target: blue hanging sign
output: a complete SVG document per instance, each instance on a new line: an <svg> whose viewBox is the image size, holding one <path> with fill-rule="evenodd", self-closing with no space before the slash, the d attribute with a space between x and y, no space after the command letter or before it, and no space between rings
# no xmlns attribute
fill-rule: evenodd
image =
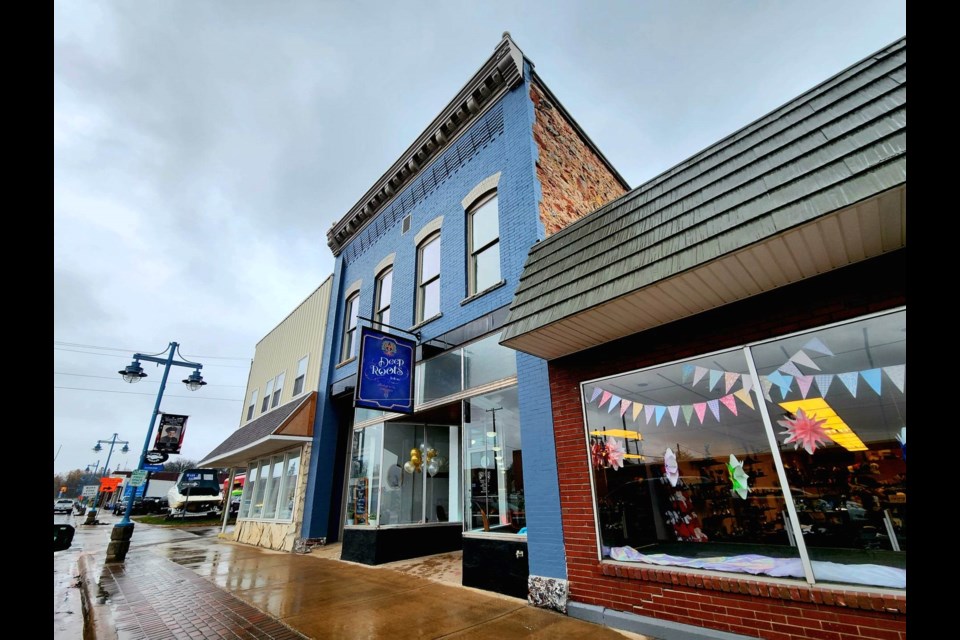
<svg viewBox="0 0 960 640"><path fill-rule="evenodd" d="M361 327L358 376L353 406L407 414L414 413L414 364L416 344L413 340L402 338L367 327Z"/></svg>

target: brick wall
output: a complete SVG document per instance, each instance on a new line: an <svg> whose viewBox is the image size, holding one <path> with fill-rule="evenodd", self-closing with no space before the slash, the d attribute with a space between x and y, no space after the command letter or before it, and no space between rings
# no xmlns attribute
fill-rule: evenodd
<svg viewBox="0 0 960 640"><path fill-rule="evenodd" d="M906 639L906 595L882 596L858 591L850 586L839 590L808 586L802 582L786 586L781 582L739 578L736 573L724 578L708 578L676 570L652 569L599 562L583 426L579 382L814 327L906 304L904 250L687 319L551 362L549 367L570 600L660 619L774 640L809 638L836 640L857 638Z"/></svg>
<svg viewBox="0 0 960 640"><path fill-rule="evenodd" d="M540 217L547 237L627 192L622 184L580 137L570 123L536 84L530 83L530 97L535 109L533 136L538 149L537 176L541 185Z"/></svg>

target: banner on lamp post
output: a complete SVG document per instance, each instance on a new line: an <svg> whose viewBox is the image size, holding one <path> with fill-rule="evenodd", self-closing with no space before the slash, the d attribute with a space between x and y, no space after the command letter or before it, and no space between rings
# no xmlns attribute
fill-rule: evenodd
<svg viewBox="0 0 960 640"><path fill-rule="evenodd" d="M181 448L188 416L162 413L161 416L153 450L157 452L169 454L179 454Z"/></svg>
<svg viewBox="0 0 960 640"><path fill-rule="evenodd" d="M354 397L354 407L359 407L408 414L414 413L414 366L416 343L412 340L403 338L364 326L360 334L360 353L357 380Z"/></svg>

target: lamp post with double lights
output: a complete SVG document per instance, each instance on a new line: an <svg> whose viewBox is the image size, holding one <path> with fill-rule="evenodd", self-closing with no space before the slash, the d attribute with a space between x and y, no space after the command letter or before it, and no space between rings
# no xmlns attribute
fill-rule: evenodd
<svg viewBox="0 0 960 640"><path fill-rule="evenodd" d="M103 450L102 444L109 444L109 449L105 464L99 474L101 483L91 508L87 515L87 523L92 524L96 523L96 515L102 493L102 480L109 468L110 462L115 444L123 444L121 451L123 454L129 452L129 441L118 440L118 434L115 432L110 440L98 440L93 448L93 451L99 453Z"/></svg>
<svg viewBox="0 0 960 640"><path fill-rule="evenodd" d="M189 390L195 391L207 384L203 379L200 370L203 364L174 359L175 355L179 355L179 344L171 341L165 358L157 355L134 354L132 363L118 372L127 383L135 383L147 376L140 365L140 361L152 362L163 366L163 372L154 408L149 421L148 428L137 467L137 471L144 470L146 456L150 446L156 420L160 412L160 405L171 366L181 366L195 369L183 382ZM129 548L134 526L130 518L133 500L133 491L130 492L122 520L115 525L107 551L107 561L123 561Z"/></svg>

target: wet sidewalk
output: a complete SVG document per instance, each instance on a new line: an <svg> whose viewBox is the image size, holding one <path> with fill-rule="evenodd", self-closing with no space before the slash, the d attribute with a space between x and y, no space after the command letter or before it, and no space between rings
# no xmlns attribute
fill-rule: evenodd
<svg viewBox="0 0 960 640"><path fill-rule="evenodd" d="M76 526L81 548L76 557L77 581L86 596L84 640L235 639L374 639L497 638L639 639L643 636L604 627L530 605L524 600L460 586L458 553L375 567L340 561L336 545L301 554L277 552L220 539L216 528L184 529L136 524L129 553L123 563L105 563L105 554L114 518L106 515L99 526ZM65 632L58 633L55 618L55 639L75 640Z"/></svg>

